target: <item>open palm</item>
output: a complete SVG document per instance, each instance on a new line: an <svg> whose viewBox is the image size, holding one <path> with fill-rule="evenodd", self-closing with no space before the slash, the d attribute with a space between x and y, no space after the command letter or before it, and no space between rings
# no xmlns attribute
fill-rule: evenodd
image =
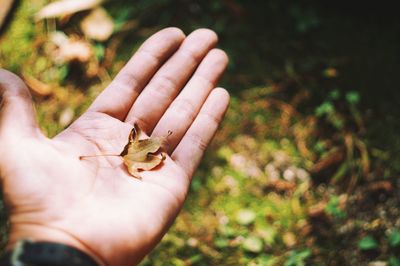
<svg viewBox="0 0 400 266"><path fill-rule="evenodd" d="M0 168L2 187L6 204L10 212L11 229L9 247L19 240L28 238L64 243L82 249L105 265L135 265L160 241L182 207L194 172L228 105L229 97L226 91L215 87L227 64L227 57L221 50L213 49L217 40L215 33L204 29L195 31L186 38L180 30L171 27L157 33L147 40L103 93L99 95L90 108L68 128L53 139L49 139L42 135L35 121L29 93L22 81L9 72L0 71L0 89L2 100L0 116L0 142L3 154L0 160ZM161 165L150 171L141 172L142 179L138 180L129 175L120 157L97 157L80 160L78 156L101 154L119 154L127 142L129 134L135 121L148 136L165 136L169 130L173 132L164 148L169 155Z"/></svg>

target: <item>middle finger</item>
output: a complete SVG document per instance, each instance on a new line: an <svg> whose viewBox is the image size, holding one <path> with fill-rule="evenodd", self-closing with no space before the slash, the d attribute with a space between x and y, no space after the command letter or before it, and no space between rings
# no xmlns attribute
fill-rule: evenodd
<svg viewBox="0 0 400 266"><path fill-rule="evenodd" d="M215 45L217 41L217 36L213 31L206 29L199 29L189 35L175 54L166 62L154 76L146 87L136 100L129 112L125 122L132 123L136 122L145 133L150 135L155 126L170 104L185 84L204 57Z"/></svg>

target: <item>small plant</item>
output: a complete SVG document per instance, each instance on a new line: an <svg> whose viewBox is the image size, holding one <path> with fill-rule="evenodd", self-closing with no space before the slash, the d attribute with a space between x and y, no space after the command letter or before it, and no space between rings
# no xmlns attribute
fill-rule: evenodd
<svg viewBox="0 0 400 266"><path fill-rule="evenodd" d="M291 251L287 260L285 261L284 266L302 266L306 265L306 259L310 257L311 255L311 251L308 249L304 249L302 250L297 250Z"/></svg>
<svg viewBox="0 0 400 266"><path fill-rule="evenodd" d="M335 106L335 103L339 100L341 95L340 94L339 90L334 90L329 93L329 94L325 101L315 109L315 114L316 116L321 118L325 118L326 122L334 127L339 130L343 129L344 125L344 120L343 118L337 110Z"/></svg>
<svg viewBox="0 0 400 266"><path fill-rule="evenodd" d="M393 247L399 247L400 245L400 232L399 230L395 230L391 232L388 236L388 241L390 246Z"/></svg>
<svg viewBox="0 0 400 266"><path fill-rule="evenodd" d="M389 258L388 265L391 266L400 266L400 259L394 256L392 256Z"/></svg>
<svg viewBox="0 0 400 266"><path fill-rule="evenodd" d="M378 248L378 243L372 236L368 235L364 237L358 242L358 248L361 250L366 251L370 250L374 250Z"/></svg>
<svg viewBox="0 0 400 266"><path fill-rule="evenodd" d="M346 213L341 209L340 205L340 201L339 197L335 196L332 196L327 204L325 208L325 212L335 218L341 219L346 217Z"/></svg>

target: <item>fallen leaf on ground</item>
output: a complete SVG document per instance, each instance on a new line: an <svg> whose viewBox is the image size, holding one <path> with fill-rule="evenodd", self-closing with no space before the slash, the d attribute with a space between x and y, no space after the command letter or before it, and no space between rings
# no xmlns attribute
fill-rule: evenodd
<svg viewBox="0 0 400 266"><path fill-rule="evenodd" d="M14 0L0 0L0 30L9 12L10 11L13 4Z"/></svg>
<svg viewBox="0 0 400 266"><path fill-rule="evenodd" d="M25 82L33 93L34 94L38 96L45 97L50 95L53 93L54 89L51 85L45 83L37 79L32 76L25 74L23 74L23 78Z"/></svg>
<svg viewBox="0 0 400 266"><path fill-rule="evenodd" d="M95 9L87 16L82 20L81 24L81 28L86 37L90 39L96 40L101 42L107 40L111 36L113 32L114 26L113 20L111 18L107 13L105 9L99 7Z"/></svg>
<svg viewBox="0 0 400 266"><path fill-rule="evenodd" d="M244 225L248 225L252 223L255 219L256 218L256 214L254 211L247 209L243 209L238 212L236 219L239 224Z"/></svg>
<svg viewBox="0 0 400 266"><path fill-rule="evenodd" d="M83 1L79 0L59 0L61 1L54 2L49 4L44 7L36 14L35 19L40 20L46 18L51 18L68 16L77 12L86 10L91 9L97 6L103 2L103 0L87 0Z"/></svg>
<svg viewBox="0 0 400 266"><path fill-rule="evenodd" d="M53 58L56 63L64 63L74 61L78 61L83 63L88 62L93 54L93 50L91 45L87 42L75 36L70 37L61 32L58 31L51 34L50 40L59 48L54 51Z"/></svg>
<svg viewBox="0 0 400 266"><path fill-rule="evenodd" d="M93 53L91 46L86 42L82 40L71 40L68 44L61 47L60 48L59 53L59 57L61 61L68 62L76 60L83 63L89 61L89 60Z"/></svg>
<svg viewBox="0 0 400 266"><path fill-rule="evenodd" d="M285 234L284 232L282 239L285 245L290 248L290 247L294 247L292 246L296 245L297 241L296 236L291 232L286 232Z"/></svg>
<svg viewBox="0 0 400 266"><path fill-rule="evenodd" d="M69 107L65 109L61 112L59 119L59 124L63 127L65 127L69 125L72 121L74 117L75 113L73 109Z"/></svg>
<svg viewBox="0 0 400 266"><path fill-rule="evenodd" d="M341 162L345 159L345 154L343 150L341 149L340 149L332 152L317 162L315 164L311 169L310 172L313 173L318 173L332 166L337 166L335 165Z"/></svg>

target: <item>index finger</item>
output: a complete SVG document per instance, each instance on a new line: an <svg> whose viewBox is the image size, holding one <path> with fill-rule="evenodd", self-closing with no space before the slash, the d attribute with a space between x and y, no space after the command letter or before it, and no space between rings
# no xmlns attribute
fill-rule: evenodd
<svg viewBox="0 0 400 266"><path fill-rule="evenodd" d="M181 30L177 28L167 28L158 32L149 38L139 49L110 84L95 100L88 110L89 111L100 112L105 113L120 120L124 120L128 112L139 94L154 74L163 64L178 48L184 39L186 37Z"/></svg>

